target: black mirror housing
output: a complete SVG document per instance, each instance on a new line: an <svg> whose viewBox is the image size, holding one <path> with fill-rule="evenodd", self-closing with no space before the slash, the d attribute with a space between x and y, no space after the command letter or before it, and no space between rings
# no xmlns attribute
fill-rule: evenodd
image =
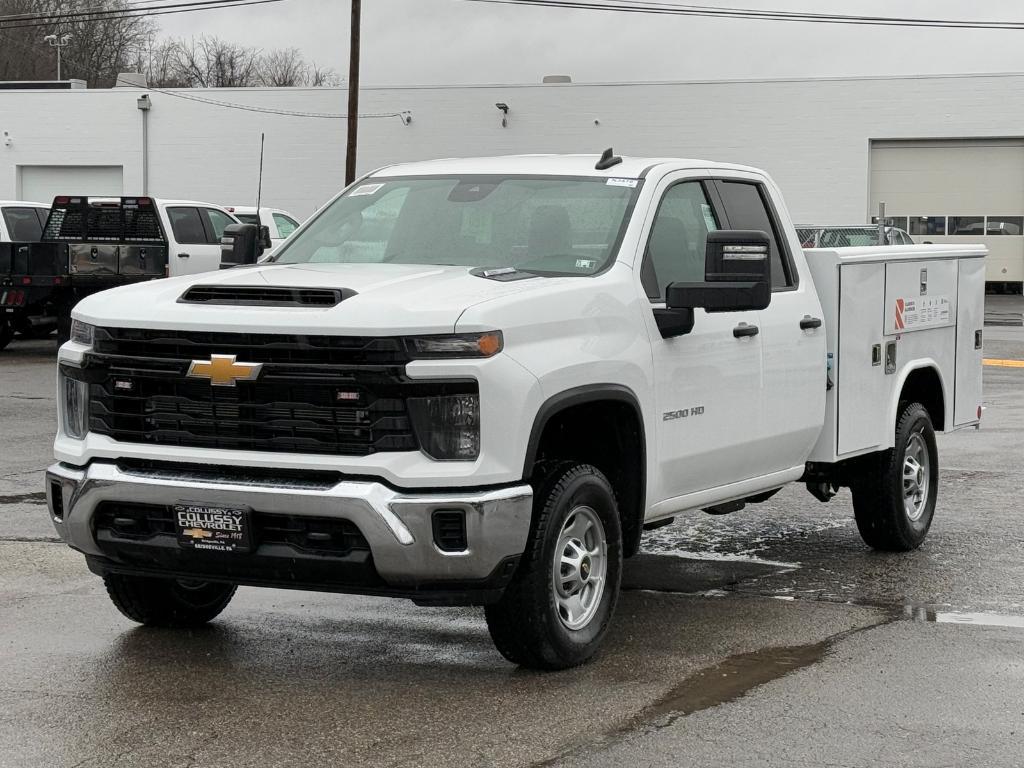
<svg viewBox="0 0 1024 768"><path fill-rule="evenodd" d="M670 309L691 309L699 307L709 312L760 310L768 307L771 297L771 261L770 256L771 240L765 232L738 230L721 230L708 233L705 261L705 281L700 283L675 282L666 288L666 306Z"/></svg>
<svg viewBox="0 0 1024 768"><path fill-rule="evenodd" d="M260 243L264 250L268 250L273 247L273 246L270 234L270 230L268 225L260 225Z"/></svg>
<svg viewBox="0 0 1024 768"><path fill-rule="evenodd" d="M225 227L221 240L221 259L220 268L225 269L244 265L255 264L265 249L263 233L267 228L252 224L232 224Z"/></svg>

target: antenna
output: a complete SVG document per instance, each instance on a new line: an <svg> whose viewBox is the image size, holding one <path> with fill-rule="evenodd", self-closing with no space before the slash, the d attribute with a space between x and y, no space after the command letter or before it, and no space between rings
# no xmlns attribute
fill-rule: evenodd
<svg viewBox="0 0 1024 768"><path fill-rule="evenodd" d="M613 153L613 149L609 147L603 153L595 166L595 170L606 170L614 166L623 162L621 157L615 156Z"/></svg>
<svg viewBox="0 0 1024 768"><path fill-rule="evenodd" d="M258 185L256 203L257 224L262 226L262 223L260 211L261 201L262 183L263 163L264 149L265 133L261 132Z"/></svg>

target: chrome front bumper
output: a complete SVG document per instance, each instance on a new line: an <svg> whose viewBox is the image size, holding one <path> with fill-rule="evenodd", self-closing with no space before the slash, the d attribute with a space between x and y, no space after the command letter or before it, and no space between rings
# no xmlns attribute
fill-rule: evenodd
<svg viewBox="0 0 1024 768"><path fill-rule="evenodd" d="M502 562L523 553L532 519L532 489L526 485L491 490L402 492L376 482L343 480L332 484L318 481L241 479L237 476L218 477L199 466L194 473L180 468L156 469L122 468L111 462L95 461L83 468L57 463L47 470L46 490L51 519L60 537L70 546L88 556L104 557L94 535L93 517L99 504L110 501L163 505L185 502L248 507L263 513L348 519L355 524L368 542L377 574L389 585L413 588L421 584L474 582L489 578ZM434 545L432 515L438 509L464 511L468 548L461 552L444 552Z"/></svg>

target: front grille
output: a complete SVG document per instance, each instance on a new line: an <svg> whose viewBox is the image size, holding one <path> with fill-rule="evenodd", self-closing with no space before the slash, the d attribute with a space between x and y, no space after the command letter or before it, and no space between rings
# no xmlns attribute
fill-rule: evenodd
<svg viewBox="0 0 1024 768"><path fill-rule="evenodd" d="M338 289L324 289L244 286L198 285L190 288L180 298L179 302L218 305L334 307L344 299L353 296L355 292Z"/></svg>
<svg viewBox="0 0 1024 768"><path fill-rule="evenodd" d="M338 518L294 516L255 511L250 514L254 547L264 544L286 545L303 552L343 556L354 550L370 551L368 543L356 525L349 520ZM115 538L133 541L144 541L159 535L176 535L173 512L170 506L119 502L103 502L97 508L94 525L97 531L107 531Z"/></svg>
<svg viewBox="0 0 1024 768"><path fill-rule="evenodd" d="M96 328L94 349L103 355L130 358L157 360L186 360L206 358L213 354L234 354L242 361L282 364L291 363L326 365L384 365L405 364L411 360L401 339L392 337L367 337L152 330L147 329Z"/></svg>
<svg viewBox="0 0 1024 768"><path fill-rule="evenodd" d="M153 443L163 445L325 454L366 455L381 451L417 450L403 398L377 395L365 387L333 381L280 380L266 375L258 382L242 382L234 387L214 387L206 380L139 371L109 376L104 382L90 384L90 430L126 442ZM339 400L340 395L355 395L357 399Z"/></svg>
<svg viewBox="0 0 1024 768"><path fill-rule="evenodd" d="M477 392L475 381L413 381L406 376L401 343L391 338L300 337L283 335L173 332L97 329L95 346L79 376L89 382L89 430L122 442L168 446L331 455L364 456L380 452L418 450L419 444L407 410L407 398ZM236 354L240 362L264 364L257 381L238 381L235 386L212 386L208 379L187 377L192 360L209 360L210 354Z"/></svg>

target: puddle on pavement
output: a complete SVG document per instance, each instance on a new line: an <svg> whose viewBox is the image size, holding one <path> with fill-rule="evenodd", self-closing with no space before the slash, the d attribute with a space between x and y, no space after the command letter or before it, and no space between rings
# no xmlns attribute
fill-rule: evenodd
<svg viewBox="0 0 1024 768"><path fill-rule="evenodd" d="M718 559L660 554L642 553L624 562L622 585L623 590L643 590L687 594L702 594L733 586L742 582L755 580L792 569L794 565L770 563L748 559Z"/></svg>
<svg viewBox="0 0 1024 768"><path fill-rule="evenodd" d="M39 492L34 492L21 494L7 495L0 495L0 505L5 504L16 504L20 503L39 504L44 504L46 501L46 494L43 490Z"/></svg>
<svg viewBox="0 0 1024 768"><path fill-rule="evenodd" d="M769 648L732 656L712 667L702 670L688 678L668 692L662 699L646 708L619 729L620 733L632 731L650 724L660 728L680 718L738 699L753 689L784 676L789 673L815 664L823 658L837 638L831 638L825 641L803 646Z"/></svg>
<svg viewBox="0 0 1024 768"><path fill-rule="evenodd" d="M903 617L916 621L939 623L1024 629L1024 616L1019 615L978 612L943 611L923 606L904 606Z"/></svg>

